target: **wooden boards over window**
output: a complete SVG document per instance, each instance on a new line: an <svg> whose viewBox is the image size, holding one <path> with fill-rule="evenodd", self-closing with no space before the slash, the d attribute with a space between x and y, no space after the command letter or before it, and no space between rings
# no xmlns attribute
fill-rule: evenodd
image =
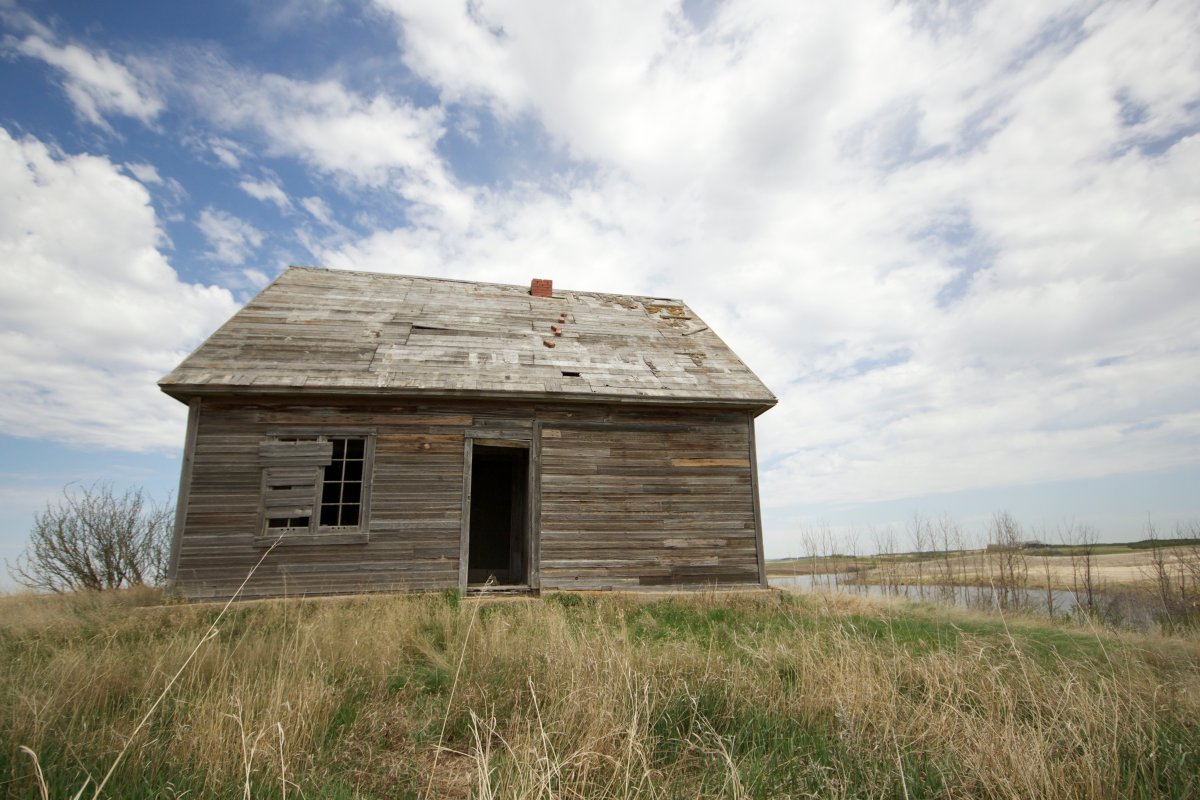
<svg viewBox="0 0 1200 800"><path fill-rule="evenodd" d="M259 444L259 460L262 470L260 527L254 543L260 546L275 544L353 543L366 541L370 470L373 453L373 436L369 434L307 434L271 436Z"/></svg>

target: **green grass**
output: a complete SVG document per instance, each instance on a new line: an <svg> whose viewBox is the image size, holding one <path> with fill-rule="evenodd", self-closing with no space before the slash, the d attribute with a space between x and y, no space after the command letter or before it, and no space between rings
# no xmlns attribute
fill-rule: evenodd
<svg viewBox="0 0 1200 800"><path fill-rule="evenodd" d="M803 797L1192 797L1200 790L1200 649L1198 640L1103 633L1018 617L1003 620L934 606L874 603L855 597L775 594L652 596L553 594L544 599L481 603L453 593L245 604L218 620L213 606L154 606L155 596L0 597L0 797L37 797L39 788L24 744L36 753L51 796L67 796L103 775L129 742L104 794L109 797L554 797L584 798ZM215 621L219 631L197 654L144 730L128 739L167 681Z"/></svg>

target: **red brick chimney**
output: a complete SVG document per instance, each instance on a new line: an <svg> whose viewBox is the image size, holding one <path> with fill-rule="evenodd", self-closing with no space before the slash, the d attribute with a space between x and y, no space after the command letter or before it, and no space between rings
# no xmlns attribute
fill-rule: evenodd
<svg viewBox="0 0 1200 800"><path fill-rule="evenodd" d="M536 278L531 281L530 295L537 297L552 297L552 280L548 279L538 279Z"/></svg>

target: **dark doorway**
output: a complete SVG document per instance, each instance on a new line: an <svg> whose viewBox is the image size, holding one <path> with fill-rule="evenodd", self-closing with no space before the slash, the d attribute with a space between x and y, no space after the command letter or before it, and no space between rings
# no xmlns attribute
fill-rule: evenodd
<svg viewBox="0 0 1200 800"><path fill-rule="evenodd" d="M468 574L468 584L522 585L527 584L528 544L526 515L529 453L526 447L481 445L477 441L472 447Z"/></svg>

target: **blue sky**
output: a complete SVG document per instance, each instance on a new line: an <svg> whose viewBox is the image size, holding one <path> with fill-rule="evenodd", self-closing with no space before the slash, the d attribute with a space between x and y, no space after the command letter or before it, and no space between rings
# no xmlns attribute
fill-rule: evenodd
<svg viewBox="0 0 1200 800"><path fill-rule="evenodd" d="M288 263L511 282L550 276L560 287L683 297L746 359L782 401L758 423L768 555L798 553L803 530L825 522L846 538L904 523L913 513L954 516L973 535L1001 508L1041 531L1071 522L1092 524L1103 538L1138 537L1147 519L1165 528L1200 517L1200 11L1193 2L872 2L480 2L74 3L0 1L0 557L12 559L23 543L35 510L68 482L107 479L164 496L176 487L184 408L158 392L154 382Z"/></svg>

